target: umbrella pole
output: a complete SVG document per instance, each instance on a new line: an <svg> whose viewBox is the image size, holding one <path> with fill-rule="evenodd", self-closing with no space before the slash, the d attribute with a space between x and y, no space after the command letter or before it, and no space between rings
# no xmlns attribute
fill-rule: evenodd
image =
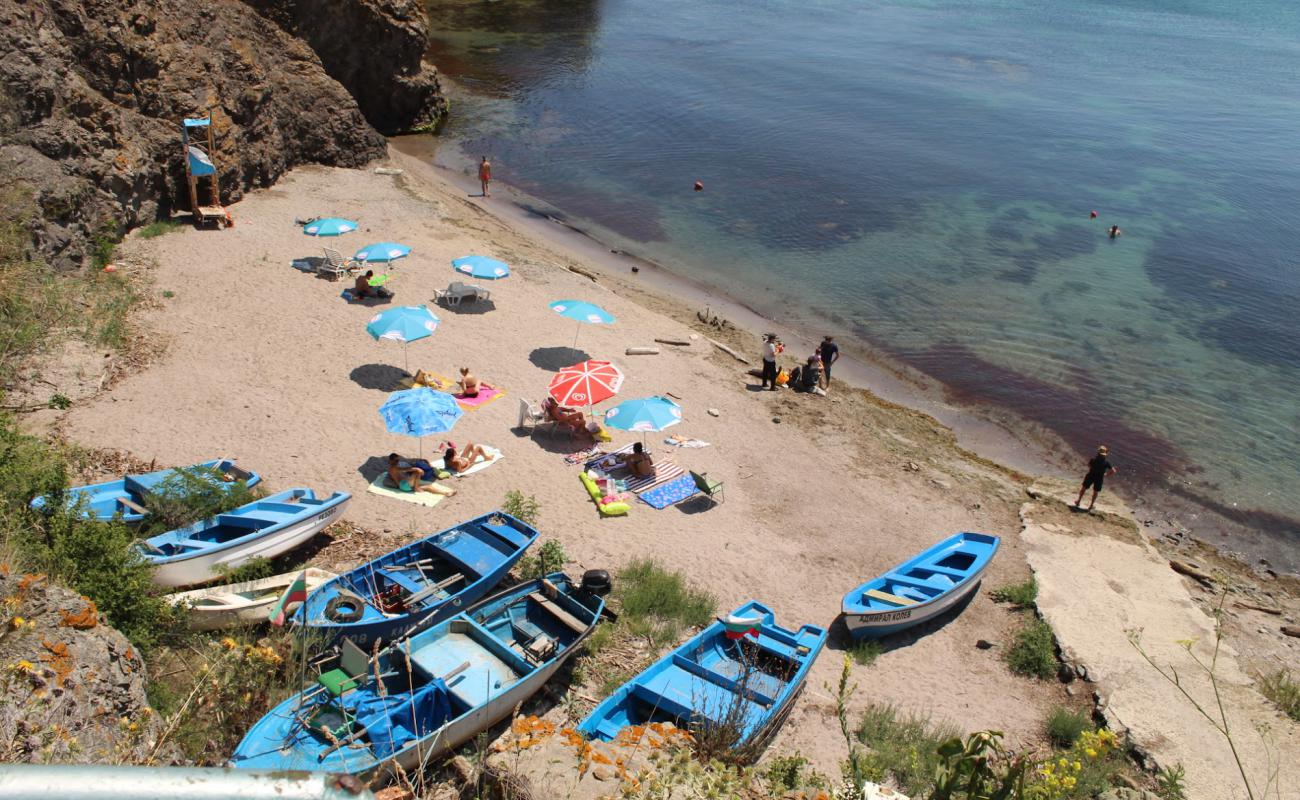
<svg viewBox="0 0 1300 800"><path fill-rule="evenodd" d="M409 356L408 343L404 342L404 361L405 371L408 375L410 374L409 365Z"/></svg>
<svg viewBox="0 0 1300 800"><path fill-rule="evenodd" d="M578 322L575 331L575 337L573 346L576 350L576 347L580 333L581 327L581 322Z"/></svg>

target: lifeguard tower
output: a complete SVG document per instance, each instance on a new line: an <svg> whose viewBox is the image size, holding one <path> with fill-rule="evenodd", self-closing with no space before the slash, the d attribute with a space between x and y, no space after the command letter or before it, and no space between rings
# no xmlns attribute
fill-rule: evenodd
<svg viewBox="0 0 1300 800"><path fill-rule="evenodd" d="M228 213L220 204L219 181L217 170L212 159L215 148L210 116L202 119L183 119L183 143L188 187L193 218L196 226L214 222L220 227L228 224L230 219ZM201 204L200 194L206 195L206 204ZM200 181L206 184L200 189Z"/></svg>

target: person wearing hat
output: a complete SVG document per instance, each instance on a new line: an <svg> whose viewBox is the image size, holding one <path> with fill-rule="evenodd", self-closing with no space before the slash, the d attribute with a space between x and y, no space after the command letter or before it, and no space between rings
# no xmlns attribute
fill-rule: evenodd
<svg viewBox="0 0 1300 800"><path fill-rule="evenodd" d="M1079 508L1084 495L1089 488L1094 489L1087 511L1092 511L1098 495L1102 489L1104 480L1107 476L1115 474L1117 470L1108 459L1108 447L1103 445L1098 448L1097 455L1090 460L1088 466L1088 471L1085 477L1078 497L1073 507Z"/></svg>
<svg viewBox="0 0 1300 800"><path fill-rule="evenodd" d="M777 378L778 374L777 363L777 356L783 349L782 344L776 334L768 333L763 335L762 370L761 376L763 389L777 390Z"/></svg>

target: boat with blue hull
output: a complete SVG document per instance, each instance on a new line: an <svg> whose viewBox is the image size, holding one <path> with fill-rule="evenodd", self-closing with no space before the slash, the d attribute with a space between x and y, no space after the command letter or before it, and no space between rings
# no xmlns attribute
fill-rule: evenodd
<svg viewBox="0 0 1300 800"><path fill-rule="evenodd" d="M895 633L938 616L958 605L976 590L984 572L999 547L1000 537L983 533L961 532L942 541L906 562L848 592L843 599L842 612L846 627L853 639L876 638Z"/></svg>
<svg viewBox="0 0 1300 800"><path fill-rule="evenodd" d="M467 608L497 585L539 535L535 528L508 514L498 511L472 519L407 545L342 574L315 590L293 616L294 623L316 630L328 645L344 636L363 648L372 649L376 640L392 641L422 623L431 623Z"/></svg>
<svg viewBox="0 0 1300 800"><path fill-rule="evenodd" d="M204 583L220 577L219 568L235 568L256 557L271 559L307 541L317 533L340 519L351 497L347 492L335 492L328 497L318 498L312 489L296 488L274 494L194 524L142 540L135 545L143 558L154 566L153 581L159 586L176 587Z"/></svg>
<svg viewBox="0 0 1300 800"><path fill-rule="evenodd" d="M805 624L796 631L777 626L773 610L753 600L713 624L632 679L594 709L577 729L588 738L613 741L625 727L656 722L673 724L680 728L728 725L736 727L734 747L754 746L760 752L785 720L806 681L807 673L826 642L826 629Z"/></svg>
<svg viewBox="0 0 1300 800"><path fill-rule="evenodd" d="M230 766L249 769L306 770L351 774L378 783L390 779L400 769L410 772L449 752L506 717L545 684L596 628L605 605L602 598L558 572L505 590L462 612L390 644L373 657L344 639L339 669L322 674L317 683L276 706L251 728L230 758Z"/></svg>
<svg viewBox="0 0 1300 800"><path fill-rule="evenodd" d="M182 468L175 468L127 476L118 480L67 489L64 493L64 500L69 507L81 502L81 517L89 519L110 519L117 515L125 522L134 524L143 520L148 511L149 495L161 485L177 477L182 470L210 474L214 480L232 486L240 482L251 487L261 482L261 475L240 469L233 459L217 459ZM40 496L30 503L34 509L41 509L54 499L50 496Z"/></svg>

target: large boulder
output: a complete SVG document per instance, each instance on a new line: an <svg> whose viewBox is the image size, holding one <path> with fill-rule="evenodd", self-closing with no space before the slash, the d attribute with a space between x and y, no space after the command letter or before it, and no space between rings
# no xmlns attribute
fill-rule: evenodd
<svg viewBox="0 0 1300 800"><path fill-rule="evenodd" d="M306 13L306 2L257 0L256 7L237 0L211 0L196 5L159 0L0 0L0 121L0 191L27 186L41 212L29 222L35 248L50 262L64 267L87 263L99 238L114 238L131 228L189 207L180 135L182 118L212 115L223 203L237 200L248 188L268 186L293 165L310 162L357 167L385 154L385 139L367 121L349 90L366 97L375 119L391 130L427 123L443 109L435 77L419 66L424 24L412 2L355 0L315 3L310 12L333 27L334 39L313 34L348 87L331 76L312 47L258 12L292 20ZM356 47L356 62L346 63L340 49ZM379 55L387 44L393 56Z"/></svg>
<svg viewBox="0 0 1300 800"><path fill-rule="evenodd" d="M0 640L0 730L5 731L0 761L25 761L37 763L141 763L148 759L160 731L160 722L150 710L145 693L145 664L122 634L102 623L94 603L37 575L10 573L6 565L0 565L0 597L3 601Z"/></svg>

